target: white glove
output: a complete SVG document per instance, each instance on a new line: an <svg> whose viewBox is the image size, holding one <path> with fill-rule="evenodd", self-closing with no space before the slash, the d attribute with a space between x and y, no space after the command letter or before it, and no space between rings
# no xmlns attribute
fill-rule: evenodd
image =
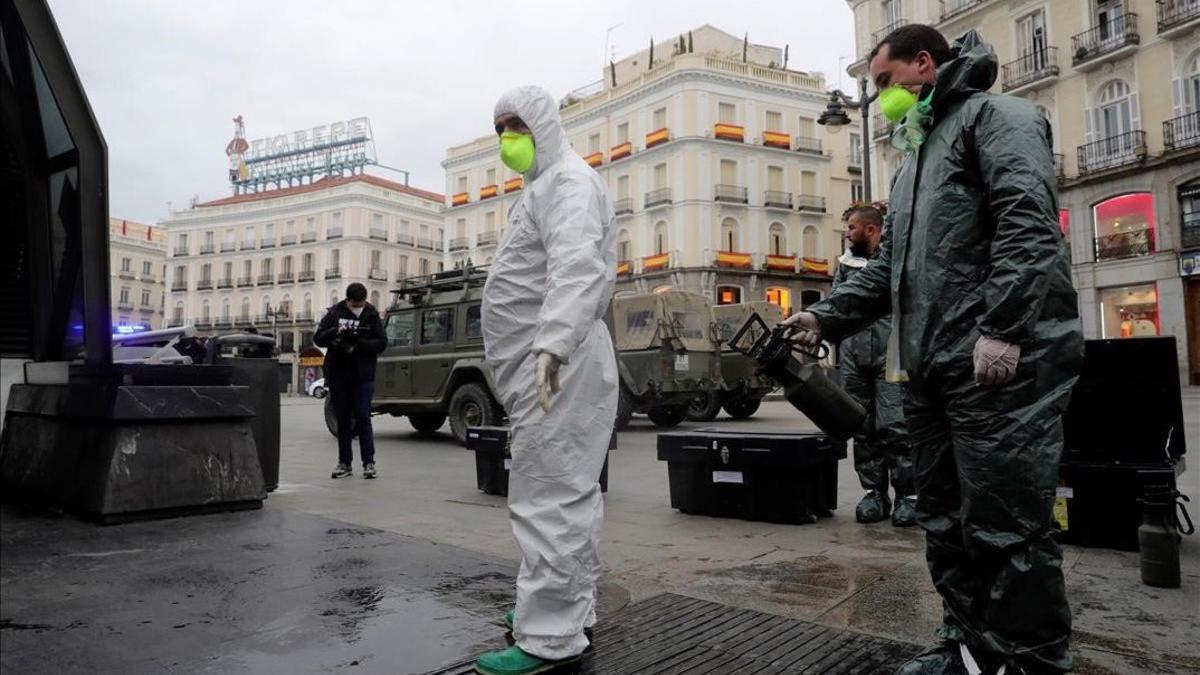
<svg viewBox="0 0 1200 675"><path fill-rule="evenodd" d="M558 373L561 363L557 357L547 352L542 352L537 355L536 368L536 382L538 390L538 402L544 412L549 412L552 396L560 392L561 388L559 382Z"/></svg>
<svg viewBox="0 0 1200 675"><path fill-rule="evenodd" d="M809 347L817 347L820 343L820 325L815 315L809 312L802 311L794 314L783 322L783 325L794 327L797 332L790 338L797 343Z"/></svg>
<svg viewBox="0 0 1200 675"><path fill-rule="evenodd" d="M1020 347L1002 340L981 336L977 341L973 349L974 371L975 379L978 384L988 386L1002 385L1012 380L1015 375L1020 354Z"/></svg>

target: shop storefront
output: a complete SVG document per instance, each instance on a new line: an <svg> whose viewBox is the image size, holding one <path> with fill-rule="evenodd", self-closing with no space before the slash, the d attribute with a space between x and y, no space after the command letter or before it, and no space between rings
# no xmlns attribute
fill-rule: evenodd
<svg viewBox="0 0 1200 675"><path fill-rule="evenodd" d="M1101 337L1106 339L1156 336L1160 334L1161 327L1157 289L1154 284L1140 285L1101 289L1098 294L1100 306Z"/></svg>

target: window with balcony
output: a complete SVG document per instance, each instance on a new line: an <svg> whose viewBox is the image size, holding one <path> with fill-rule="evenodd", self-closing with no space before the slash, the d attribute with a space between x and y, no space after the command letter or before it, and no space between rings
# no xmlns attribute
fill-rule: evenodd
<svg viewBox="0 0 1200 675"><path fill-rule="evenodd" d="M130 287L122 287L119 292L119 298L118 303L122 306L127 306L131 304L129 299L130 293Z"/></svg>
<svg viewBox="0 0 1200 675"><path fill-rule="evenodd" d="M1107 60L1102 58L1126 47L1140 43L1140 36L1137 31L1137 14L1128 11L1128 0L1096 0L1094 6L1094 24L1087 30L1072 37L1071 46L1074 66L1087 69Z"/></svg>
<svg viewBox="0 0 1200 675"><path fill-rule="evenodd" d="M177 236L176 242L175 255L188 255L189 251L188 240L188 236L186 233L182 233Z"/></svg>
<svg viewBox="0 0 1200 675"><path fill-rule="evenodd" d="M428 276L430 272L429 260L422 258L419 262L419 276Z"/></svg>
<svg viewBox="0 0 1200 675"><path fill-rule="evenodd" d="M737 109L734 103L719 102L718 105L718 123L727 124L737 124Z"/></svg>
<svg viewBox="0 0 1200 675"><path fill-rule="evenodd" d="M807 225L802 232L802 255L811 258L821 258L820 241L820 234L818 229L811 225Z"/></svg>
<svg viewBox="0 0 1200 675"><path fill-rule="evenodd" d="M124 273L129 273L131 270L131 266L132 262L131 258L123 257L121 260L121 267L120 271Z"/></svg>
<svg viewBox="0 0 1200 675"><path fill-rule="evenodd" d="M399 278L404 279L408 277L408 264L409 260L407 255L400 255L398 258L398 262L397 266Z"/></svg>
<svg viewBox="0 0 1200 675"><path fill-rule="evenodd" d="M863 156L862 138L859 133L851 132L848 139L849 145L848 167L852 170L861 170L863 162Z"/></svg>
<svg viewBox="0 0 1200 675"><path fill-rule="evenodd" d="M142 270L141 275L148 278L153 276L152 268L152 261L143 261Z"/></svg>
<svg viewBox="0 0 1200 675"><path fill-rule="evenodd" d="M1189 23L1200 18L1200 0L1157 0L1158 33L1162 35L1169 32L1173 34L1179 30L1185 30Z"/></svg>
<svg viewBox="0 0 1200 675"><path fill-rule="evenodd" d="M1017 20L1015 30L1018 58L1002 66L1002 84L1004 92L1028 86L1058 75L1057 56L1057 49L1048 44L1044 9L1038 9Z"/></svg>
<svg viewBox="0 0 1200 675"><path fill-rule="evenodd" d="M1109 199L1093 207L1095 243L1095 260L1104 261L1149 255L1155 251L1155 227L1153 194L1147 192L1129 194Z"/></svg>
<svg viewBox="0 0 1200 675"><path fill-rule="evenodd" d="M658 130L668 127L667 112L666 106L655 109L652 113L652 119L651 124L652 130Z"/></svg>
<svg viewBox="0 0 1200 675"><path fill-rule="evenodd" d="M601 145L600 143L601 137L600 133L593 133L588 136L587 145L587 154L590 155L601 152Z"/></svg>
<svg viewBox="0 0 1200 675"><path fill-rule="evenodd" d="M616 126L616 141L615 146L630 142L629 131L629 122L622 122Z"/></svg>
<svg viewBox="0 0 1200 675"><path fill-rule="evenodd" d="M720 246L722 251L732 252L739 250L740 236L738 224L733 218L726 218L722 221L721 228Z"/></svg>
<svg viewBox="0 0 1200 675"><path fill-rule="evenodd" d="M618 233L617 250L617 259L618 263L630 261L633 256L631 236L628 230L623 229Z"/></svg>
<svg viewBox="0 0 1200 675"><path fill-rule="evenodd" d="M1145 134L1140 128L1138 97L1124 80L1115 79L1110 81L1103 86L1096 98L1096 106L1086 111L1087 135L1088 143L1079 148L1079 173L1087 173L1132 163L1144 158L1146 153Z"/></svg>
<svg viewBox="0 0 1200 675"><path fill-rule="evenodd" d="M666 253L669 249L669 244L668 227L666 221L660 221L655 225L654 234L654 238L655 254L661 254Z"/></svg>
<svg viewBox="0 0 1200 675"><path fill-rule="evenodd" d="M858 180L850 181L851 202L861 202L865 201L864 185L862 181Z"/></svg>
<svg viewBox="0 0 1200 675"><path fill-rule="evenodd" d="M776 222L771 225L769 229L769 251L771 255L781 256L787 254L786 237L786 232L784 226L780 223Z"/></svg>
<svg viewBox="0 0 1200 675"><path fill-rule="evenodd" d="M765 129L768 130L781 132L785 131L782 119L782 113L775 111L765 111Z"/></svg>

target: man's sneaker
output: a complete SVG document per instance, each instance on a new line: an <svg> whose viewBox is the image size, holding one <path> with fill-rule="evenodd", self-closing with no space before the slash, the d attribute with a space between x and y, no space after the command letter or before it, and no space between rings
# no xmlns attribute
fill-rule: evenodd
<svg viewBox="0 0 1200 675"><path fill-rule="evenodd" d="M891 512L891 503L887 495L877 490L869 490L856 507L856 520L860 523L874 523L887 519Z"/></svg>
<svg viewBox="0 0 1200 675"><path fill-rule="evenodd" d="M376 478L376 469L374 463L364 464L363 473L363 479L372 479Z"/></svg>
<svg viewBox="0 0 1200 675"><path fill-rule="evenodd" d="M907 496L898 499L891 517L893 525L897 527L909 527L917 524L916 511L916 496Z"/></svg>
<svg viewBox="0 0 1200 675"><path fill-rule="evenodd" d="M331 478L336 479L352 475L352 469L350 465L344 464L338 464L331 476Z"/></svg>
<svg viewBox="0 0 1200 675"><path fill-rule="evenodd" d="M501 650L491 651L480 656L475 665L475 671L483 675L532 675L538 673L549 673L565 665L575 663L581 660L579 656L553 661L542 659L527 653L514 645Z"/></svg>

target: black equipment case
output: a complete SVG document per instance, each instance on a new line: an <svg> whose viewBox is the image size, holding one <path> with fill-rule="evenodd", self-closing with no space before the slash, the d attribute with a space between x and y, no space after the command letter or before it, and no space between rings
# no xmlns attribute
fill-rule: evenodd
<svg viewBox="0 0 1200 675"><path fill-rule="evenodd" d="M509 469L511 462L510 444L511 440L509 427L470 427L467 432L466 447L475 453L477 488L486 494L508 496ZM606 455L599 480L602 492L608 492L608 456ZM609 451L617 448L615 431L610 440Z"/></svg>
<svg viewBox="0 0 1200 675"><path fill-rule="evenodd" d="M817 518L831 516L837 504L837 461L846 457L846 444L821 433L759 432L707 428L697 430L663 433L658 436L657 457L668 464L671 506L683 513L797 524L816 522Z"/></svg>
<svg viewBox="0 0 1200 675"><path fill-rule="evenodd" d="M1142 520L1141 500L1147 485L1166 485L1174 489L1176 477L1184 472L1185 443L1183 413L1175 337L1148 337L1086 341L1084 365L1064 419L1064 451L1059 473L1060 481L1054 510L1062 543L1130 551L1138 550L1137 530Z"/></svg>

